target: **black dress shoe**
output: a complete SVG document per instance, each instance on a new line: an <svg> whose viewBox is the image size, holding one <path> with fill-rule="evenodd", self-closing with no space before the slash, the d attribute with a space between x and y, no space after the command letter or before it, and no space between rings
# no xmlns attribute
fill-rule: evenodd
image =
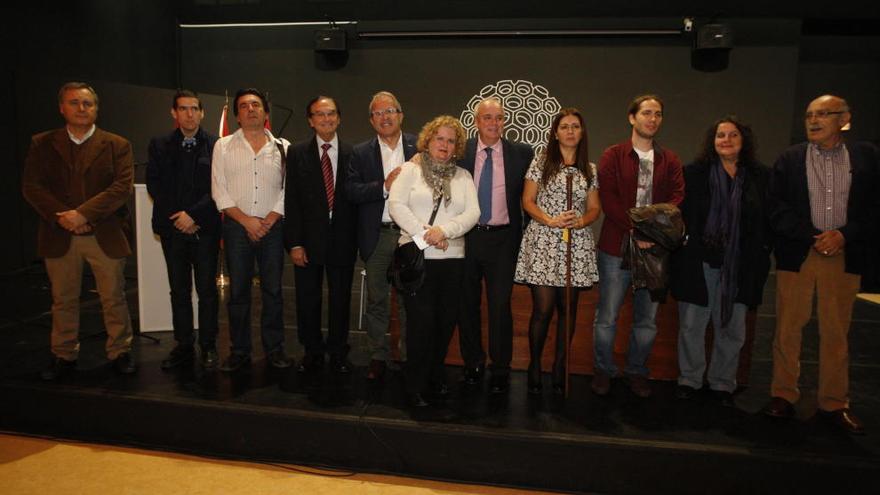
<svg viewBox="0 0 880 495"><path fill-rule="evenodd" d="M321 371L324 365L324 354L306 354L296 369L300 373L311 373Z"/></svg>
<svg viewBox="0 0 880 495"><path fill-rule="evenodd" d="M351 374L353 366L351 362L347 358L343 357L332 357L330 363L333 371L338 374Z"/></svg>
<svg viewBox="0 0 880 495"><path fill-rule="evenodd" d="M435 398L440 400L445 399L449 396L449 390L448 386L444 383L435 384L431 385L430 389L431 391L431 395Z"/></svg>
<svg viewBox="0 0 880 495"><path fill-rule="evenodd" d="M492 375L490 379L489 386L489 390L491 394L501 394L506 393L509 389L509 375Z"/></svg>
<svg viewBox="0 0 880 495"><path fill-rule="evenodd" d="M717 390L713 390L712 393L717 403L726 408L735 408L735 403L734 398L732 393L728 391Z"/></svg>
<svg viewBox="0 0 880 495"><path fill-rule="evenodd" d="M482 378L484 371L484 369L482 365L471 367L465 367L463 380L465 384L471 386L475 386L479 384Z"/></svg>
<svg viewBox="0 0 880 495"><path fill-rule="evenodd" d="M601 397L607 396L610 392L611 388L611 376L598 370L596 370L591 382L591 389L594 394Z"/></svg>
<svg viewBox="0 0 880 495"><path fill-rule="evenodd" d="M137 366L129 352L122 352L112 362L113 369L118 373L124 375L129 375L134 374L137 370Z"/></svg>
<svg viewBox="0 0 880 495"><path fill-rule="evenodd" d="M209 347L202 350L200 361L203 368L207 370L212 370L218 367L219 361L219 356L217 351L215 347Z"/></svg>
<svg viewBox="0 0 880 495"><path fill-rule="evenodd" d="M542 385L541 381L533 382L530 381L527 386L527 393L534 395L540 395L542 392Z"/></svg>
<svg viewBox="0 0 880 495"><path fill-rule="evenodd" d="M219 367L220 370L226 372L235 372L251 364L251 360L250 356L246 354L232 353Z"/></svg>
<svg viewBox="0 0 880 495"><path fill-rule="evenodd" d="M291 367L293 364L293 360L288 356L286 354L283 349L277 349L270 352L266 357L266 361L268 365L276 369L285 369Z"/></svg>
<svg viewBox="0 0 880 495"><path fill-rule="evenodd" d="M195 351L192 345L177 344L172 350L167 358L161 361L160 366L162 370L169 370L192 364L194 361Z"/></svg>
<svg viewBox="0 0 880 495"><path fill-rule="evenodd" d="M385 361L380 360L372 359L369 365L366 378L370 381L381 381L384 377L386 369L386 365Z"/></svg>
<svg viewBox="0 0 880 495"><path fill-rule="evenodd" d="M556 395L560 396L565 395L565 384L563 383L553 383L552 387L552 391L554 395Z"/></svg>
<svg viewBox="0 0 880 495"><path fill-rule="evenodd" d="M682 384L676 385L675 394L675 398L682 400L688 400L692 399L695 395L698 390L693 387Z"/></svg>
<svg viewBox="0 0 880 495"><path fill-rule="evenodd" d="M865 428L863 423L853 414L849 408L844 408L832 411L817 410L816 414L817 418L827 422L837 428L847 433L854 435L865 435Z"/></svg>
<svg viewBox="0 0 880 495"><path fill-rule="evenodd" d="M408 403L410 407L415 408L423 408L429 406L429 404L420 393L416 392L417 393L410 393L408 396Z"/></svg>
<svg viewBox="0 0 880 495"><path fill-rule="evenodd" d="M70 361L59 357L53 357L49 365L41 373L41 379L48 381L54 381L74 372L76 368L77 361L75 360Z"/></svg>
<svg viewBox="0 0 880 495"><path fill-rule="evenodd" d="M772 398L769 404L763 408L762 413L767 416L775 418L788 419L794 417L795 413L793 404L786 400L780 397L772 397Z"/></svg>

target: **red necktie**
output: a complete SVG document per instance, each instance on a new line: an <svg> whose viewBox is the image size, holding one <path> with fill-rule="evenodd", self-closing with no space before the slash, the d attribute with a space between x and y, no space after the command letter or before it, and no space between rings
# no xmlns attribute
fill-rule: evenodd
<svg viewBox="0 0 880 495"><path fill-rule="evenodd" d="M334 204L334 181L331 161L327 151L332 145L328 143L324 143L322 146L321 164L323 177L328 203L328 210L332 213Z"/></svg>

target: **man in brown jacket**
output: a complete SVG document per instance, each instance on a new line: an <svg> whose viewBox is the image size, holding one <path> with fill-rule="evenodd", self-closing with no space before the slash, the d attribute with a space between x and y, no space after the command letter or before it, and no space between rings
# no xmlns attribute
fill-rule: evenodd
<svg viewBox="0 0 880 495"><path fill-rule="evenodd" d="M51 346L53 360L41 376L46 380L54 380L75 369L78 351L79 303L83 261L87 261L92 268L101 302L107 335L106 351L114 369L120 374L132 374L137 370L131 356L132 326L124 290L124 260L131 252L126 233L129 219L126 203L132 193L133 169L131 144L123 138L95 127L98 107L98 95L88 84L70 81L62 86L58 94L60 112L66 121L66 127L34 135L26 158L22 186L23 196L40 215L37 254L45 259L53 296Z"/></svg>

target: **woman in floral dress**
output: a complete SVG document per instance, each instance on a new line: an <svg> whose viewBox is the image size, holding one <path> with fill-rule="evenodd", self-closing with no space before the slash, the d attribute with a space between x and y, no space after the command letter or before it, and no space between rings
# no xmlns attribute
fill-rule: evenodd
<svg viewBox="0 0 880 495"><path fill-rule="evenodd" d="M601 210L597 187L596 166L588 161L588 141L584 121L580 111L574 108L564 108L553 120L545 154L534 159L526 175L522 201L523 208L532 219L524 233L514 279L531 287L533 307L529 325L530 363L528 373L528 392L535 394L542 392L541 358L554 308L557 310L557 336L564 335L567 242L563 239L567 228L571 242L571 295L569 335L573 335L579 289L591 287L598 279L595 250L592 232L589 227L598 217ZM565 371L565 339L557 337L552 377L554 393L562 393L564 389ZM572 178L572 207L567 207L567 176Z"/></svg>

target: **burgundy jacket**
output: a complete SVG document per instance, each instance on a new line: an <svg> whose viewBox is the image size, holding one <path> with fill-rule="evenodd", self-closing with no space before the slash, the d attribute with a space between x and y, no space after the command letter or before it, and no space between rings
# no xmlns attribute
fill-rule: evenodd
<svg viewBox="0 0 880 495"><path fill-rule="evenodd" d="M631 229L631 223L626 211L635 206L639 164L639 160L630 139L605 149L600 159L598 170L599 192L602 208L605 214L598 243L598 249L613 256L621 257L621 244L624 234ZM652 203L671 203L678 207L684 198L684 184L681 161L674 152L662 148L654 141L654 158Z"/></svg>

